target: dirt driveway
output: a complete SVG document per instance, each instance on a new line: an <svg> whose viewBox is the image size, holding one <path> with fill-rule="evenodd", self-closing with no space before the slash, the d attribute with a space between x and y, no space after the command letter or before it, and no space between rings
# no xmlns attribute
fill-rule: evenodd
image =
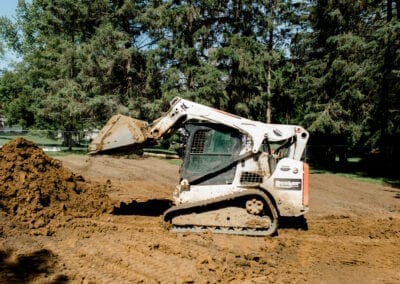
<svg viewBox="0 0 400 284"><path fill-rule="evenodd" d="M311 174L311 210L306 216L306 224L285 219L276 237L251 237L210 234L172 233L163 228L160 215L170 206L172 191L178 179L178 166L168 161L154 158L132 159L109 157L68 156L59 158L65 167L93 182L104 185L114 204L116 214L105 213L90 218L82 216L68 219L53 227L51 234L37 234L9 219L8 214L0 213L0 282L77 283L301 283L400 283L400 189L354 181L339 176L324 174Z"/></svg>

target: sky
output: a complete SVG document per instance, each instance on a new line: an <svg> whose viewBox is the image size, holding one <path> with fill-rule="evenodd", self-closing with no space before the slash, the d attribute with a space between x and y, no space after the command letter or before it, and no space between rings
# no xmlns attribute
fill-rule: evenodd
<svg viewBox="0 0 400 284"><path fill-rule="evenodd" d="M9 18L13 20L15 16L15 11L17 6L18 0L2 0L0 3L0 17L4 16ZM6 68L9 64L16 60L16 55L9 51L6 51L6 53L3 58L0 58L0 69Z"/></svg>
<svg viewBox="0 0 400 284"><path fill-rule="evenodd" d="M16 10L18 0L2 0L0 6L0 16L5 16L10 17L15 16L15 8Z"/></svg>

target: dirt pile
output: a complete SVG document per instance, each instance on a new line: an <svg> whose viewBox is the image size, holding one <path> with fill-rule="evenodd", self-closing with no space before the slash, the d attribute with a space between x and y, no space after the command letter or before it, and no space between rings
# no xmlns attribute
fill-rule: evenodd
<svg viewBox="0 0 400 284"><path fill-rule="evenodd" d="M91 182L63 167L61 162L46 155L44 151L31 142L19 137L0 148L0 209L17 222L33 230L41 231L45 234L51 234L50 226L55 221L66 220L76 217L90 217L112 210L111 201L105 193L107 185L95 184Z"/></svg>

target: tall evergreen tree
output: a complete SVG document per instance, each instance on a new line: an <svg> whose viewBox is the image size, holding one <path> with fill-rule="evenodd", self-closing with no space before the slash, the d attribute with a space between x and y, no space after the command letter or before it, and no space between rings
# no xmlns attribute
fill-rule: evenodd
<svg viewBox="0 0 400 284"><path fill-rule="evenodd" d="M145 54L139 51L135 44L141 32L135 24L135 7L129 5L130 1L114 1L100 0L92 1L82 0L78 1L72 0L62 1L34 0L30 3L19 1L17 13L17 20L15 24L3 19L1 32L7 39L9 46L24 56L21 66L16 72L22 72L27 81L35 100L30 105L34 113L33 123L38 127L42 127L73 131L87 127L96 122L99 126L115 112L129 113L138 108L136 97L144 96L150 88L157 88L157 84L148 85L150 75L147 70ZM17 92L9 105L20 100ZM131 115L138 115L137 111Z"/></svg>
<svg viewBox="0 0 400 284"><path fill-rule="evenodd" d="M371 50L374 56L370 60L373 64L371 70L372 75L371 77L376 83L375 92L371 98L372 104L372 108L369 126L370 141L371 145L377 147L380 151L383 163L380 167L380 171L390 171L394 172L395 164L400 156L400 130L399 126L400 122L400 61L400 12L399 1L393 1L389 0L377 6L377 15L381 15L374 24L374 29L371 35Z"/></svg>
<svg viewBox="0 0 400 284"><path fill-rule="evenodd" d="M313 143L354 145L376 147L387 153L393 153L394 145L398 140L398 105L399 55L398 50L399 42L397 8L398 1L354 1L356 2L320 0L311 2L310 17L311 29L306 33L299 35L298 39L292 47L293 60L297 60L293 74L296 78L290 86L291 91L297 93L296 97L303 109L298 110L299 118L303 118L303 123L312 133L312 139Z"/></svg>
<svg viewBox="0 0 400 284"><path fill-rule="evenodd" d="M294 6L291 1L224 1L168 1L162 2L156 1L150 2L143 17L143 22L149 28L151 37L155 44L154 54L159 57L163 75L162 86L163 94L168 102L175 94L198 100L232 112L258 119L267 120L267 103L271 99L277 72L272 72L280 66L283 58L285 43L288 37L285 31L291 28L281 29L282 25L291 26L289 15L293 16L293 12L289 12ZM280 110L279 103L276 108Z"/></svg>
<svg viewBox="0 0 400 284"><path fill-rule="evenodd" d="M365 75L366 64L365 57L368 46L363 34L365 22L363 16L367 12L363 1L350 2L342 1L318 0L311 10L312 30L307 37L303 38L303 47L297 50L295 56L301 58L300 63L304 61L301 72L301 77L298 84L300 101L304 108L300 113L304 118L303 123L308 126L310 131L331 141L335 137L337 143L345 144L350 143L357 143L361 139L365 117L370 107L366 102L370 93L364 92L365 84L372 84Z"/></svg>
<svg viewBox="0 0 400 284"><path fill-rule="evenodd" d="M213 64L213 48L218 34L215 30L216 18L224 9L219 1L151 1L146 8L146 13L142 15L142 23L149 31L148 35L154 44L154 49L151 54L162 73L161 86L163 94L162 103L170 100L177 95L217 106L220 106L223 99L223 74Z"/></svg>

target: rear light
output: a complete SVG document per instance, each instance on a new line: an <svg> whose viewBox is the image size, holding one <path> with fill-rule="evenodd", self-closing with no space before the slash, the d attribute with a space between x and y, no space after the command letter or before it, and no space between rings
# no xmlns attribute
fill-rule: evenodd
<svg viewBox="0 0 400 284"><path fill-rule="evenodd" d="M307 163L303 163L303 206L308 206L309 204L309 166Z"/></svg>

